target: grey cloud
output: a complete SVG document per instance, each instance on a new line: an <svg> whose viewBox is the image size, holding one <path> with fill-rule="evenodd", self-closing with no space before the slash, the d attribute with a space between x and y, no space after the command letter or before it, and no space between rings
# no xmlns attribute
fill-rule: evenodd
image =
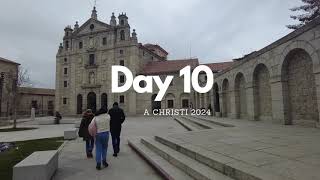
<svg viewBox="0 0 320 180"><path fill-rule="evenodd" d="M190 46L191 48L191 56L198 57L202 63L216 62L238 57L259 49L280 38L290 32L284 25L295 23L290 18L289 8L300 4L300 0L271 0L267 1L245 0L164 0L160 1L150 0L141 0L137 1L127 0L108 1L104 0L97 0L98 18L108 23L112 12L118 13L126 12L129 17L131 27L137 30L139 41L145 43L149 42L159 44L169 51L171 59L190 57ZM55 56L63 35L63 30L66 25L74 25L76 20L82 25L90 16L93 1L85 0L57 0L53 1L35 0L0 0L0 56L16 60L29 70L32 80L40 87L54 87L55 81Z"/></svg>

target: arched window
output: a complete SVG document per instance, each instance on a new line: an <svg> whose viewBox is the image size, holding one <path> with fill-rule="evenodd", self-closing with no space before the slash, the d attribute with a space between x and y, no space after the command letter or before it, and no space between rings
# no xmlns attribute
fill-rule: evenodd
<svg viewBox="0 0 320 180"><path fill-rule="evenodd" d="M120 32L120 40L125 40L125 32L126 31L122 30Z"/></svg>

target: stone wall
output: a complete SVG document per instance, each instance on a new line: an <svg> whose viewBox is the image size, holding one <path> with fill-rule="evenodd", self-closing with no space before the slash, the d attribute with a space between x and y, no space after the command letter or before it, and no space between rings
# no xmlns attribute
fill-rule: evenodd
<svg viewBox="0 0 320 180"><path fill-rule="evenodd" d="M10 96L10 92L12 89L13 80L16 79L18 72L18 66L19 64L4 62L0 60L0 94L0 117L6 117L13 113L13 100L11 94Z"/></svg>
<svg viewBox="0 0 320 180"><path fill-rule="evenodd" d="M320 61L319 57L320 53L320 19L317 19L307 25L295 31L266 47L258 51L248 55L241 59L234 65L230 68L216 75L215 79L219 88L220 100L219 98L220 105L224 103L226 97L224 94L223 83L226 79L230 83L231 105L231 113L226 113L229 109L221 108L223 114L232 117L234 113L236 118L242 118L239 109L242 107L236 107L239 100L236 85L240 81L236 77L238 73L242 73L244 76L246 96L246 102L247 118L254 120L266 120L286 124L298 123L307 121L308 124L312 125L319 124L320 92ZM290 55L294 52L300 52L294 55Z"/></svg>
<svg viewBox="0 0 320 180"><path fill-rule="evenodd" d="M54 112L55 90L51 89L31 88L27 88L23 87L25 88L19 88L19 95L20 93L19 100L18 115L21 116L29 116L30 118L31 112L31 108L35 108L37 117L38 116L54 116Z"/></svg>

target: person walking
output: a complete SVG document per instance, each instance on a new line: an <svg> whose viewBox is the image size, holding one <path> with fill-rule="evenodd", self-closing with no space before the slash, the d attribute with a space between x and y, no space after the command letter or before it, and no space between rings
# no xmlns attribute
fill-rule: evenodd
<svg viewBox="0 0 320 180"><path fill-rule="evenodd" d="M124 112L119 106L117 102L116 101L113 105L113 107L109 110L110 120L110 128L112 139L112 143L114 152L113 156L116 157L120 151L120 138L122 125L125 120L125 116Z"/></svg>
<svg viewBox="0 0 320 180"><path fill-rule="evenodd" d="M83 114L83 115L78 133L80 138L81 136L85 142L86 140L86 150L87 158L91 158L93 157L92 153L94 146L94 139L89 133L88 128L94 117L94 114L93 114L91 109L87 109Z"/></svg>
<svg viewBox="0 0 320 180"><path fill-rule="evenodd" d="M110 123L110 117L107 113L109 111L105 108L101 108L95 115L90 125L89 126L89 133L93 136L95 137L96 153L96 168L97 170L101 170L101 163L105 166L103 167L108 167L108 164L106 159L107 157L108 143L109 139Z"/></svg>

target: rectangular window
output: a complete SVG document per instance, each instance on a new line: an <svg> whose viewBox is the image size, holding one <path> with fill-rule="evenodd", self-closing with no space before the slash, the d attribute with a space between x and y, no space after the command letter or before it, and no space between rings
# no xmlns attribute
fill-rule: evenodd
<svg viewBox="0 0 320 180"><path fill-rule="evenodd" d="M107 39L104 37L102 40L102 44L105 45L107 44Z"/></svg>
<svg viewBox="0 0 320 180"><path fill-rule="evenodd" d="M125 102L124 97L122 94L119 98L119 102L122 103L124 103Z"/></svg>
<svg viewBox="0 0 320 180"><path fill-rule="evenodd" d="M182 108L188 108L189 106L189 100L187 99L183 99L182 102Z"/></svg>
<svg viewBox="0 0 320 180"><path fill-rule="evenodd" d="M121 50L118 52L122 55L123 54L123 50Z"/></svg>
<svg viewBox="0 0 320 180"><path fill-rule="evenodd" d="M64 81L64 87L67 87L68 85L67 81Z"/></svg>
<svg viewBox="0 0 320 180"><path fill-rule="evenodd" d="M67 98L63 98L63 104L66 105L67 103Z"/></svg>
<svg viewBox="0 0 320 180"><path fill-rule="evenodd" d="M123 66L124 66L124 60L120 60L120 65Z"/></svg>
<svg viewBox="0 0 320 180"><path fill-rule="evenodd" d="M125 83L125 76L124 75L120 75L120 83Z"/></svg>
<svg viewBox="0 0 320 180"><path fill-rule="evenodd" d="M89 57L89 65L94 65L95 63L95 54L90 54Z"/></svg>
<svg viewBox="0 0 320 180"><path fill-rule="evenodd" d="M174 106L174 101L173 100L169 100L167 101L168 105L168 108L173 108Z"/></svg>
<svg viewBox="0 0 320 180"><path fill-rule="evenodd" d="M64 63L67 63L68 60L66 59L68 58L64 58Z"/></svg>
<svg viewBox="0 0 320 180"><path fill-rule="evenodd" d="M79 42L79 49L82 49L83 47L83 42Z"/></svg>
<svg viewBox="0 0 320 180"><path fill-rule="evenodd" d="M64 74L67 75L68 73L68 68L64 68Z"/></svg>

